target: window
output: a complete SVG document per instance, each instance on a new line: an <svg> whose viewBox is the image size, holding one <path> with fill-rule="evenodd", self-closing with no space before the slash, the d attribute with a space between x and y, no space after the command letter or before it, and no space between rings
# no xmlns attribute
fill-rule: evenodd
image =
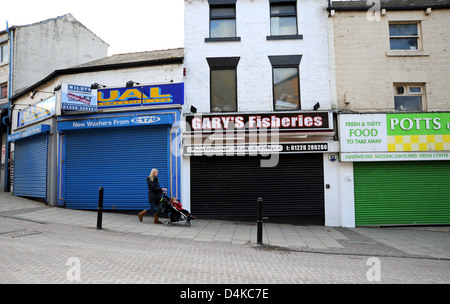
<svg viewBox="0 0 450 304"><path fill-rule="evenodd" d="M206 58L210 67L210 102L211 112L235 112L238 110L237 103L237 67L240 57L224 57L219 58Z"/></svg>
<svg viewBox="0 0 450 304"><path fill-rule="evenodd" d="M6 84L4 85L0 85L1 93L0 98L1 100L9 98L8 97L8 88Z"/></svg>
<svg viewBox="0 0 450 304"><path fill-rule="evenodd" d="M409 111L407 112L423 111L423 106L424 86L415 84L399 84L394 86L394 96L395 110L400 111Z"/></svg>
<svg viewBox="0 0 450 304"><path fill-rule="evenodd" d="M210 38L217 38L236 37L236 12L235 1L215 1L210 0ZM235 2L231 4L230 2Z"/></svg>
<svg viewBox="0 0 450 304"><path fill-rule="evenodd" d="M297 35L297 16L296 1L288 1L284 2L276 1L271 1L270 6L270 16L271 36L276 36Z"/></svg>
<svg viewBox="0 0 450 304"><path fill-rule="evenodd" d="M420 50L419 31L419 23L415 22L415 23L389 23L390 47L391 50Z"/></svg>
<svg viewBox="0 0 450 304"><path fill-rule="evenodd" d="M272 65L273 79L273 94L274 110L300 110L300 91L299 70L299 66L302 55L291 55L289 56L269 56L269 59Z"/></svg>
<svg viewBox="0 0 450 304"><path fill-rule="evenodd" d="M211 69L211 112L236 112L237 108L236 69Z"/></svg>
<svg viewBox="0 0 450 304"><path fill-rule="evenodd" d="M0 61L1 63L6 62L8 62L9 58L9 49L8 44L2 44L4 45L0 45Z"/></svg>

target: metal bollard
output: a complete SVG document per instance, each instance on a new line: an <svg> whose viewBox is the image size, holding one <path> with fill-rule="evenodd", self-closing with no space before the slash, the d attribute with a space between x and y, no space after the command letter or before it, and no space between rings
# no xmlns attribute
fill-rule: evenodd
<svg viewBox="0 0 450 304"><path fill-rule="evenodd" d="M258 201L258 208L257 227L257 243L261 245L263 244L263 240L262 242L263 236L263 227L262 208L263 200L260 196L257 201Z"/></svg>
<svg viewBox="0 0 450 304"><path fill-rule="evenodd" d="M97 211L97 229L102 229L102 221L103 203L103 198L104 188L101 186L99 189L99 198Z"/></svg>

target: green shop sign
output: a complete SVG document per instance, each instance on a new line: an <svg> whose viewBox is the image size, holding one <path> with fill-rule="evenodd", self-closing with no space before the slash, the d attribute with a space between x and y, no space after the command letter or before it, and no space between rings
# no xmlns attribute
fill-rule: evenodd
<svg viewBox="0 0 450 304"><path fill-rule="evenodd" d="M433 152L450 151L450 113L396 113L394 114L341 114L339 117L339 122L340 144L342 153L358 153L358 158L362 158L360 153L374 153L383 152L385 156L391 153L400 153L423 152Z"/></svg>
<svg viewBox="0 0 450 304"><path fill-rule="evenodd" d="M386 114L388 127L387 130L387 135L389 136L420 135L450 135L450 113L415 113L413 114Z"/></svg>

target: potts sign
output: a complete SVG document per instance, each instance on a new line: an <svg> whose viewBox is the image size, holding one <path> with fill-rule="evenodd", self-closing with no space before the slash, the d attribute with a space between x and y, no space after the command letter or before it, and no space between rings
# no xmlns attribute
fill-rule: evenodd
<svg viewBox="0 0 450 304"><path fill-rule="evenodd" d="M346 157L350 157L344 153L375 152L404 153L406 159L415 159L428 158L428 156L416 152L429 152L450 151L450 113L394 113L392 114L343 114L339 115L340 146L344 155L343 161ZM366 156L357 154L358 158L365 160L370 160Z"/></svg>

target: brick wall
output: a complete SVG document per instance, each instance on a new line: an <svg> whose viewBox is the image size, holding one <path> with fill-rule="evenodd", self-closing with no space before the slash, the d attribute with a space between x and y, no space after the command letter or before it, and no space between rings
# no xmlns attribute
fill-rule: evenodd
<svg viewBox="0 0 450 304"><path fill-rule="evenodd" d="M434 10L427 16L424 11L387 11L386 15L381 16L381 21L368 21L366 12L338 12L332 17L335 54L337 99L339 109L345 109L344 98L349 102L348 109L356 111L394 111L394 83L424 83L426 92L424 110L433 111L448 111L450 107L448 95L448 79L450 79L450 34L450 10ZM390 52L389 41L389 21L420 21L423 51Z"/></svg>

